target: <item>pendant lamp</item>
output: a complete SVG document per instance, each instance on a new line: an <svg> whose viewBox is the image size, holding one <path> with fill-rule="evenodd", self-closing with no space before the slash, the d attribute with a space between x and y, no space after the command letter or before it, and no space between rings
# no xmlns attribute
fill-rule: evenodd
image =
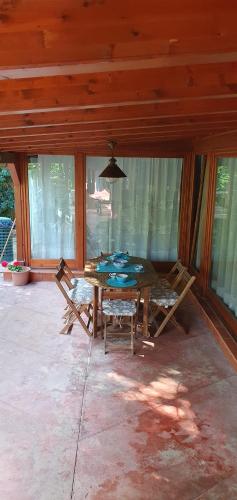
<svg viewBox="0 0 237 500"><path fill-rule="evenodd" d="M104 178L109 182L114 182L118 179L127 177L126 175L120 168L117 164L115 157L114 159L113 151L116 144L115 141L110 141L108 144L112 152L112 156L109 161L108 165L106 167L99 176L99 177Z"/></svg>

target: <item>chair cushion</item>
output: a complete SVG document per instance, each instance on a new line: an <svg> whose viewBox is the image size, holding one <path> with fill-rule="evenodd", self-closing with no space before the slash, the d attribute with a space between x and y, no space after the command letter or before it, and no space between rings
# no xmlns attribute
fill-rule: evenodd
<svg viewBox="0 0 237 500"><path fill-rule="evenodd" d="M178 296L177 292L172 289L169 284L167 280L163 279L156 286L151 289L151 296L150 300L156 304L163 307L167 308L173 306L176 302L178 298Z"/></svg>
<svg viewBox="0 0 237 500"><path fill-rule="evenodd" d="M85 304L89 304L93 302L93 286L84 279L83 278L79 278L78 280L78 284L72 289L68 291L68 295L69 297L75 304L80 305Z"/></svg>
<svg viewBox="0 0 237 500"><path fill-rule="evenodd" d="M70 280L72 285L75 286L81 286L86 285L86 284L92 288L93 288L93 286L87 282L84 278L73 278Z"/></svg>
<svg viewBox="0 0 237 500"><path fill-rule="evenodd" d="M133 316L136 312L136 305L135 301L116 299L118 300L112 299L114 300L104 300L102 303L102 310L105 315L118 316Z"/></svg>

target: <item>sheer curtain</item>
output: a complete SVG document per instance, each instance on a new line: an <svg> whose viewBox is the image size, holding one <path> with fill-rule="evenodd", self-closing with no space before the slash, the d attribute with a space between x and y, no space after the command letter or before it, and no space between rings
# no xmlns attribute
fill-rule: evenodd
<svg viewBox="0 0 237 500"><path fill-rule="evenodd" d="M182 160L173 158L117 158L118 165L127 175L127 179L120 179L111 185L104 179L98 177L108 162L108 158L102 157L87 157L87 258L97 256L101 251L128 250L130 254L149 258L153 260L173 260L177 259L178 224L180 185Z"/></svg>
<svg viewBox="0 0 237 500"><path fill-rule="evenodd" d="M219 158L217 172L216 200L213 231L212 254L211 286L233 312L237 317L237 158Z"/></svg>
<svg viewBox="0 0 237 500"><path fill-rule="evenodd" d="M29 190L30 218L31 246L31 252L32 258L43 259L54 259L62 256L66 258L74 258L75 254L74 245L75 208L74 163L74 156L63 156L39 155L38 157L29 159L28 168Z"/></svg>

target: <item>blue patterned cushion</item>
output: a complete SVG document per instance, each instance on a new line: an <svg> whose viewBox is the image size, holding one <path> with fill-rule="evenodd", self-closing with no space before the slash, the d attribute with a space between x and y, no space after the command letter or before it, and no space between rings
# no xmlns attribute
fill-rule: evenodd
<svg viewBox="0 0 237 500"><path fill-rule="evenodd" d="M163 279L156 285L156 287L151 288L151 296L150 300L160 306L167 308L173 306L176 302L178 298L178 296L177 292L170 287L170 285L167 280Z"/></svg>
<svg viewBox="0 0 237 500"><path fill-rule="evenodd" d="M114 300L104 300L102 303L102 310L105 315L118 316L131 316L135 315L136 311L136 303L133 301L129 301L118 299L119 300L112 299Z"/></svg>
<svg viewBox="0 0 237 500"><path fill-rule="evenodd" d="M70 280L73 286L82 286L87 284L88 285L93 288L93 286L86 281L85 278L77 278L75 277Z"/></svg>
<svg viewBox="0 0 237 500"><path fill-rule="evenodd" d="M79 278L78 281L79 283L72 289L68 291L68 295L71 300L77 305L88 304L92 303L93 301L94 290L92 285L87 282L84 278Z"/></svg>

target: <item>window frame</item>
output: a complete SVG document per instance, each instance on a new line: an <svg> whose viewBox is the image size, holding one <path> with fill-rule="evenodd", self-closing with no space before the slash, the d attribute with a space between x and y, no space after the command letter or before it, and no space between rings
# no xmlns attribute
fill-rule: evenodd
<svg viewBox="0 0 237 500"><path fill-rule="evenodd" d="M211 271L212 249L212 241L214 218L216 195L216 182L217 174L218 158L223 157L233 157L237 159L237 152L227 152L218 151L218 152L207 154L207 164L206 166L209 170L208 175L207 198L206 216L204 223L204 234L202 242L201 251L200 268L198 271L191 263L191 271L197 276L196 284L198 287L201 297L210 304L230 331L235 338L237 338L237 320L234 315L228 307L211 287Z"/></svg>
<svg viewBox="0 0 237 500"><path fill-rule="evenodd" d="M180 198L178 244L178 253L182 261L188 265L190 250L191 221L190 204L192 204L193 186L193 161L194 153L186 153L178 151L170 152L158 152L142 151L138 152L133 150L124 152L119 150L115 152L117 156L130 157L151 158L155 157L162 158L180 158L183 160L180 193ZM18 209L20 214L17 232L22 235L19 239L20 245L18 249L19 254L26 264L36 269L43 268L55 268L58 262L58 259L32 259L31 255L30 236L29 192L28 191L28 156L38 154L32 151L32 154L22 153L18 153L15 164L19 179L19 185L14 184L14 188L18 195ZM83 271L85 265L86 249L86 240L85 236L86 226L86 155L91 156L104 156L108 155L108 151L95 152L88 151L85 153L74 153L75 161L75 208L76 206L75 221L76 258L69 261L70 267L79 271ZM153 262L155 268L162 272L166 272L170 267L173 262ZM45 152L45 154L53 154L53 152ZM70 154L62 151L60 154Z"/></svg>
<svg viewBox="0 0 237 500"><path fill-rule="evenodd" d="M187 169L190 173L190 155L186 154L186 155L178 153L168 154L158 154L156 155L147 153L145 154L139 154L136 152L131 152L131 154L121 154L116 149L116 157L131 158L177 158L182 160L181 178L180 185L180 192L179 215L178 235L177 242L177 248L178 258L182 258L183 262L186 258L186 248L181 247L180 242L180 227L182 231L182 234L186 233L186 228L183 228L181 211L186 211L186 205L182 203L182 196L184 195L184 191L188 197L190 193L188 192L187 185L183 185L183 178L186 177ZM86 246L87 244L86 223L86 157L103 157L107 154L101 154L97 153L90 154L89 152L84 155L84 174L85 178L84 191L84 255L85 258L87 254L87 250ZM170 269L170 268L174 262L172 261L152 261L152 263L156 269L160 271L165 272ZM183 239L187 245L188 241L185 235ZM181 251L181 257L179 256ZM189 252L189 246L188 249Z"/></svg>

